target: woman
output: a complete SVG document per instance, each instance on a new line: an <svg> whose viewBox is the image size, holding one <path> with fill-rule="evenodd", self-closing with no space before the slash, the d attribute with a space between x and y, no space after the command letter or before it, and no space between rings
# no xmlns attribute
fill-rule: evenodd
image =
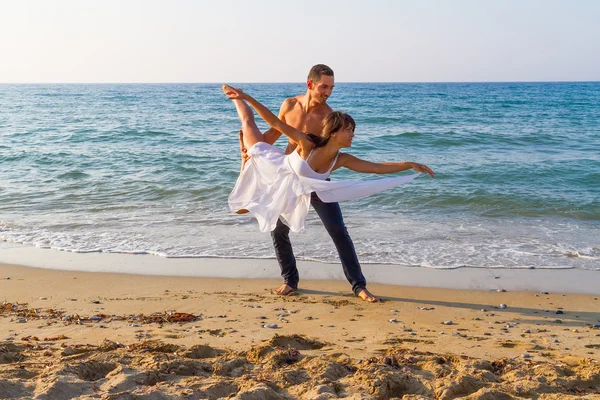
<svg viewBox="0 0 600 400"><path fill-rule="evenodd" d="M310 193L315 192L323 202L334 202L353 199L376 193L410 181L420 174L367 181L347 181L331 182L326 180L333 171L343 166L357 172L385 174L413 169L434 176L433 171L424 165L412 162L390 162L376 163L363 160L346 153L341 153L340 149L351 146L354 135L355 123L350 115L339 112L333 112L324 119L321 135L306 134L286 124L259 102L239 89L223 84L222 90L234 103L242 123L243 143L250 158L244 167L229 198L230 209L239 213L250 212L256 217L261 231L266 232L273 230L279 218L295 232L304 230L306 216L310 205ZM298 145L295 151L288 155L267 143L255 123L253 113L246 102L273 128L284 134Z"/></svg>

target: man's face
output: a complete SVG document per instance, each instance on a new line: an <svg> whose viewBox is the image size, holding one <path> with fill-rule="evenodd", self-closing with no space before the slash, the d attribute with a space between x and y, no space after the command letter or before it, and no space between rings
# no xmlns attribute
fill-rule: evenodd
<svg viewBox="0 0 600 400"><path fill-rule="evenodd" d="M310 90L315 100L324 105L331 94L334 87L334 76L321 75L320 81L316 82L310 80L307 82L309 90Z"/></svg>

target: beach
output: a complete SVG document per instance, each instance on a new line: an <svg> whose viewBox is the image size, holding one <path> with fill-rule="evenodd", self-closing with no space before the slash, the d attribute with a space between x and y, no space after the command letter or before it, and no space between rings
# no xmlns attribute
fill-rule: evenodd
<svg viewBox="0 0 600 400"><path fill-rule="evenodd" d="M382 298L378 303L368 304L353 296L347 283L340 280L302 280L298 295L280 298L269 291L281 282L277 279L256 279L174 276L147 275L50 269L1 264L0 271L1 316L0 322L0 398L62 399L201 398L275 399L280 398L324 399L329 398L382 399L482 399L527 398L560 399L600 398L600 302L598 294L520 291L502 287L501 272L491 279L500 289L460 289L372 284L368 288ZM237 260L217 260L224 266ZM553 271L535 271L541 277ZM261 260L265 267L273 260ZM213 268L216 260L206 260Z"/></svg>
<svg viewBox="0 0 600 400"><path fill-rule="evenodd" d="M596 82L500 83L338 83L329 104L351 114L358 123L350 154L373 161L417 161L432 167L437 178L421 177L404 186L340 205L369 289L382 300L372 305L355 298L344 276L336 249L317 214L309 212L306 232L290 235L301 278L298 294L285 298L270 293L282 283L270 236L259 233L254 218L231 213L226 204L239 172L238 117L216 84L5 84L0 91L0 313L0 398L21 399L370 399L600 399L600 300L600 272L598 165L600 85ZM243 84L242 87L274 111L285 98L306 91L305 84ZM348 171L336 171L332 180L378 179Z"/></svg>

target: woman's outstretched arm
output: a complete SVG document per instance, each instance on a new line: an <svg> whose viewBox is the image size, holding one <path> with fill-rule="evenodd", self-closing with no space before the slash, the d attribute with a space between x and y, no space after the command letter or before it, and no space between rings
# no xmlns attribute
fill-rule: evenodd
<svg viewBox="0 0 600 400"><path fill-rule="evenodd" d="M377 163L363 160L349 154L341 153L336 164L335 168L344 167L357 172L368 173L385 174L399 172L412 169L418 172L429 174L432 179L434 176L434 171L425 165L413 162L385 162Z"/></svg>
<svg viewBox="0 0 600 400"><path fill-rule="evenodd" d="M223 90L230 99L237 99L245 101L258 113L263 120L273 128L289 137L293 141L306 148L310 147L312 143L306 134L290 126L282 121L266 107L255 99L241 90L233 88L227 85L223 85Z"/></svg>

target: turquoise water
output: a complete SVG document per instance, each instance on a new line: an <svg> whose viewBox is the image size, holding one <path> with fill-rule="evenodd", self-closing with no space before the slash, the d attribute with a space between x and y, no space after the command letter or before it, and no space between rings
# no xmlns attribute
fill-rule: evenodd
<svg viewBox="0 0 600 400"><path fill-rule="evenodd" d="M440 268L467 266L519 268L567 268L600 269L600 83L496 83L362 84L338 83L330 100L331 107L351 113L358 123L351 153L375 161L413 160L428 164L437 174L434 180L422 177L403 187L341 205L347 225L362 263L389 263ZM215 84L142 85L0 85L0 244L18 243L77 252L147 253L165 257L231 257L272 258L273 252L269 235L259 233L254 219L229 213L225 203L239 171L237 132L239 126L234 109ZM306 232L291 236L298 257L336 263L336 250L313 211ZM239 85L275 111L283 99L304 91L303 84L243 84ZM378 178L345 171L335 171L332 179Z"/></svg>

